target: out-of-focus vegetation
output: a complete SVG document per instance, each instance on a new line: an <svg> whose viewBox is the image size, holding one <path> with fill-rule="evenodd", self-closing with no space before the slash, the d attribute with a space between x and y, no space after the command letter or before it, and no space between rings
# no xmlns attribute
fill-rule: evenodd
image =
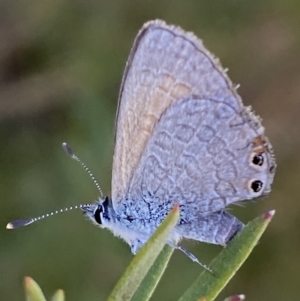
<svg viewBox="0 0 300 301"><path fill-rule="evenodd" d="M66 140L97 176L105 193L110 194L111 167L113 150L114 119L120 82L127 57L135 35L143 23L151 19L160 18L194 32L221 61L224 67L229 67L229 74L233 81L241 84L240 92L245 104L250 105L261 116L275 150L278 166L272 193L263 200L231 209L245 222L269 209L276 209L276 216L255 251L223 293L223 297L237 293L244 293L248 300L298 300L300 296L299 282L300 266L300 243L298 230L300 226L300 154L300 17L300 1L279 1L208 1L200 0L174 1L77 0L17 1L0 1L0 190L0 300L23 300L22 280L25 275L30 275L40 284L47 299L57 287L65 290L67 300L102 300L106 298L132 257L128 245L113 237L108 231L100 230L83 219L80 212L67 213L21 229L9 231L4 228L8 221L42 214L58 208L91 201L97 199L97 190L82 169L61 150L60 143ZM199 267L179 252L175 252L162 282L155 293L154 300L173 300L182 293L199 273ZM207 264L220 251L220 247L188 242L184 245Z"/></svg>

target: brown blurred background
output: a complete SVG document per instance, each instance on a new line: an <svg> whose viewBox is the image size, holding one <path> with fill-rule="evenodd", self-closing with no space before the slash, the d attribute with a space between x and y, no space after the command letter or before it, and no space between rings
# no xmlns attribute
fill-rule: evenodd
<svg viewBox="0 0 300 301"><path fill-rule="evenodd" d="M220 57L223 66L229 68L229 75L234 82L242 84L239 91L246 105L252 105L256 113L261 116L275 150L278 166L272 193L262 201L251 202L242 208L234 206L233 211L245 222L270 209L276 209L276 216L253 253L222 294L222 297L237 293L245 293L248 300L300 300L300 241L299 237L300 219L300 57L300 1L221 0L153 1L54 0L0 1L0 245L0 300L24 300L22 284L24 276L29 275L39 283L48 298L57 287L64 289L68 300L104 300L132 258L129 247L107 231L98 229L85 220L79 212L67 213L15 231L6 231L5 226L9 220L38 215L59 208L95 200L99 194L87 175L77 164L66 156L60 146L63 141L69 142L98 178L106 194L110 194L110 184L113 147L114 119L121 77L133 40L142 24L151 19L160 18L194 32L216 56ZM202 270L182 254L175 252L166 273L152 300L176 300ZM186 246L205 263L209 263L220 251L220 247L186 241Z"/></svg>

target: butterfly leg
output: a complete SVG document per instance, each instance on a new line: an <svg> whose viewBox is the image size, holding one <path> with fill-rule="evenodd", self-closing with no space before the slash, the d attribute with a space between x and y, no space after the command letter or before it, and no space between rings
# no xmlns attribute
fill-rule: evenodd
<svg viewBox="0 0 300 301"><path fill-rule="evenodd" d="M182 246L174 244L175 243L169 242L168 244L172 247L181 251L182 252L194 262L195 262L208 271L212 273L214 272L209 268L209 267L204 264L203 264L199 261L197 257L187 250L182 247Z"/></svg>
<svg viewBox="0 0 300 301"><path fill-rule="evenodd" d="M198 260L196 256L195 256L190 252L185 249L179 245L177 245L174 243L169 241L168 243L171 247L179 250L182 252L192 260L192 261L197 263L205 269L210 272L213 273L213 272L210 268L203 264ZM138 251L144 244L145 243L138 239L135 239L131 245L131 253L135 255Z"/></svg>

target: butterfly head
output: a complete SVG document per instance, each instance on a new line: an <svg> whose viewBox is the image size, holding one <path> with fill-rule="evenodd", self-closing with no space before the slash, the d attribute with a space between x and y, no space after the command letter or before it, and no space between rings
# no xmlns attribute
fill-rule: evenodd
<svg viewBox="0 0 300 301"><path fill-rule="evenodd" d="M87 204L82 206L81 209L86 217L87 217L95 224L101 227L102 228L106 228L111 219L110 217L111 215L111 208L112 210L110 198L106 197L103 199L104 198L99 198L98 202L97 202L93 204Z"/></svg>

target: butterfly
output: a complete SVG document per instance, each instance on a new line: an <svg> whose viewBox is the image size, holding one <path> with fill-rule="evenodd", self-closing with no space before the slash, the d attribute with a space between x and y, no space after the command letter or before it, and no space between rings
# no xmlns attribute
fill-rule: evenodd
<svg viewBox="0 0 300 301"><path fill-rule="evenodd" d="M129 244L133 255L139 250L176 204L180 205L180 220L169 238L169 244L173 247L181 250L194 261L200 263L196 257L178 244L181 239L191 239L203 242L225 246L245 224L225 210L229 205L269 194L275 173L276 165L271 144L265 134L259 118L253 114L249 108L244 106L238 93L218 61L204 46L202 42L193 34L159 20L147 22L138 33L126 65L121 86L116 120L115 147L113 160L111 197L100 197L96 203L76 206L94 223L110 230ZM8 228L26 225L40 218L10 222ZM76 156L68 145L64 144L64 149L87 169L80 159ZM100 187L89 170L88 171L102 194Z"/></svg>

